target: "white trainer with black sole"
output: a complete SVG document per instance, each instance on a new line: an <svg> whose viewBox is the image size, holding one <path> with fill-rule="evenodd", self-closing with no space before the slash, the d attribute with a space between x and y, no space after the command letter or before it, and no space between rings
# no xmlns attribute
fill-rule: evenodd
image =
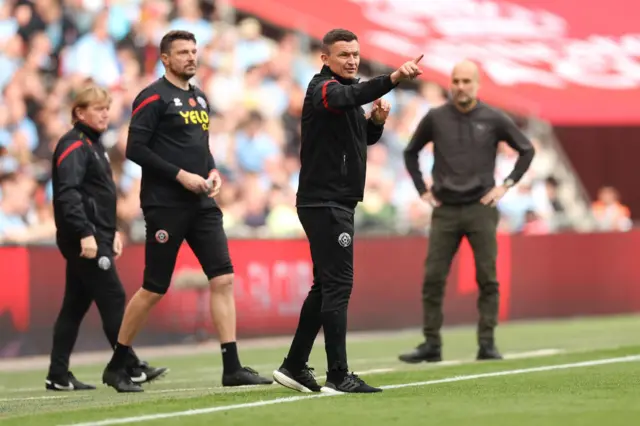
<svg viewBox="0 0 640 426"><path fill-rule="evenodd" d="M48 376L45 381L45 386L46 390L57 391L73 391L90 390L94 390L97 388L95 386L81 382L75 378L72 372L69 372L65 375L56 377Z"/></svg>

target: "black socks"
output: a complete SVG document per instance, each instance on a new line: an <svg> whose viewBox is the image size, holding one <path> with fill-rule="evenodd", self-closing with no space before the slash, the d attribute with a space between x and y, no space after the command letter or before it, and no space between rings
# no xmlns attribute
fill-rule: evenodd
<svg viewBox="0 0 640 426"><path fill-rule="evenodd" d="M228 343L221 344L221 348L224 373L227 374L233 373L241 369L241 365L239 359L237 349L236 342L230 342ZM108 365L108 369L115 370L125 368L132 357L132 348L118 343L114 349L114 352L111 360Z"/></svg>
<svg viewBox="0 0 640 426"><path fill-rule="evenodd" d="M132 350L130 346L126 346L119 343L117 343L114 349L114 352L111 360L108 365L108 368L114 370L125 368L129 359Z"/></svg>
<svg viewBox="0 0 640 426"><path fill-rule="evenodd" d="M221 344L221 348L224 374L230 374L234 373L242 368L239 360L236 342L230 342Z"/></svg>

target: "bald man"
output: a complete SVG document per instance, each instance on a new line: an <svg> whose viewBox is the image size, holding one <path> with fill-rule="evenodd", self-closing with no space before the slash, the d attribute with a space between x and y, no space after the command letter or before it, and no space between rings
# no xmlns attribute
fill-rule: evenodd
<svg viewBox="0 0 640 426"><path fill-rule="evenodd" d="M499 215L496 205L506 192L518 182L528 169L534 156L534 149L530 141L506 115L478 100L479 78L478 67L473 62L463 61L455 66L451 75L451 100L440 107L431 109L421 121L404 153L406 167L422 200L433 207L425 274L423 284L423 333L426 340L409 353L400 355L399 360L409 363L442 361L442 341L440 332L443 321L442 307L446 281L452 260L463 238L467 237L474 254L479 295L478 300L479 317L477 333L478 347L477 360L502 359L495 343L494 332L497 322L499 295L496 270L497 244L496 234ZM519 156L512 172L501 184L496 186L494 175L497 146L500 141L505 141L518 152ZM428 189L419 167L418 155L427 143L434 143L433 185Z"/></svg>

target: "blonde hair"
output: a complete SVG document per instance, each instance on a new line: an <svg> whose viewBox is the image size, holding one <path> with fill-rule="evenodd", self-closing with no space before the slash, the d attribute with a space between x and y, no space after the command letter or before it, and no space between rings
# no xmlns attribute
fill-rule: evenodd
<svg viewBox="0 0 640 426"><path fill-rule="evenodd" d="M110 93L105 89L99 86L93 85L89 85L82 88L75 96L71 108L71 121L74 125L79 119L77 116L76 112L77 108L84 109L96 103L111 103L112 99Z"/></svg>

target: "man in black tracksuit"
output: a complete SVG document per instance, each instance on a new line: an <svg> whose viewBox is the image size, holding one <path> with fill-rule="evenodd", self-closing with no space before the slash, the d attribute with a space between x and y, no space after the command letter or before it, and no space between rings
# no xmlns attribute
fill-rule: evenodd
<svg viewBox="0 0 640 426"><path fill-rule="evenodd" d="M298 327L289 352L281 367L274 372L274 379L283 386L303 392L349 392L366 393L379 391L348 371L346 348L347 308L353 285L353 260L354 208L363 199L366 171L367 146L376 143L382 135L384 122L389 112L389 106L381 97L393 89L400 81L413 78L420 73L417 64L421 58L406 63L391 75L384 75L359 84L355 78L359 63L359 45L356 35L346 30L333 30L324 36L322 59L325 64L320 73L315 75L308 86L302 112L302 128L301 167L297 197L298 216L309 240L314 268L314 283L302 307ZM326 384L323 389L318 385L307 363L316 337L321 327L324 331L328 368ZM371 118L367 119L362 106L374 102Z"/></svg>
<svg viewBox="0 0 640 426"><path fill-rule="evenodd" d="M495 345L494 330L497 324L499 295L496 267L497 253L497 229L499 214L496 206L507 190L518 182L529 168L534 156L533 145L506 115L476 99L479 80L478 69L474 63L464 60L453 69L451 84L452 100L441 107L431 109L419 124L405 152L406 167L422 199L433 206L432 220L423 286L423 333L426 340L414 350L399 357L402 362L440 362L442 341L440 331L443 321L442 308L445 286L451 263L463 237L467 237L474 253L477 283L479 288L478 307L480 316L477 330L478 360L502 359ZM500 141L506 142L520 154L513 170L501 185L495 186L494 176L497 148ZM427 188L420 170L418 157L420 150L428 143L434 143L433 187Z"/></svg>
<svg viewBox="0 0 640 426"><path fill-rule="evenodd" d="M91 86L79 92L72 107L74 127L60 139L54 151L52 165L53 200L57 244L66 262L66 280L64 301L54 327L53 345L49 371L46 381L46 388L50 390L88 390L96 387L79 382L69 370L69 358L75 344L81 322L93 301L95 301L102 319L104 331L112 347L115 346L125 307L125 293L114 265L114 258L120 254L122 245L116 232L116 189L107 155L99 137L108 124L109 94L103 89ZM151 381L165 372L166 368L154 368L139 360L131 349L128 355L127 366L129 377L133 382L140 383Z"/></svg>

